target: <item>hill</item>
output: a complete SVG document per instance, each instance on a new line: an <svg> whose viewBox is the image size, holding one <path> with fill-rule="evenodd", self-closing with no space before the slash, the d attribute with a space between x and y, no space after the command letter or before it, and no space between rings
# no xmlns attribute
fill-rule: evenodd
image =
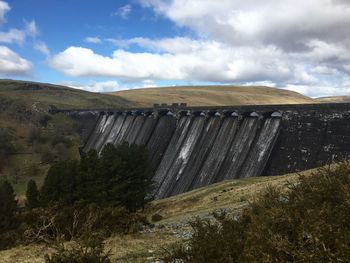
<svg viewBox="0 0 350 263"><path fill-rule="evenodd" d="M40 183L49 165L58 158L78 158L79 136L75 133L73 125L68 117L64 116L51 116L46 113L50 107L67 108L85 108L132 107L131 103L125 99L103 94L98 94L50 84L22 81L4 80L0 80L0 179L7 178L13 183L17 192L23 194L26 183L30 178L34 178Z"/></svg>
<svg viewBox="0 0 350 263"><path fill-rule="evenodd" d="M2 110L4 110L4 103L7 102L7 104L11 103L23 106L36 111L46 111L51 105L59 108L75 108L118 107L129 107L133 104L126 99L117 97L113 97L106 94L94 93L62 86L49 84L23 81L5 80L0 80L0 101L2 106Z"/></svg>
<svg viewBox="0 0 350 263"><path fill-rule="evenodd" d="M110 249L112 254L112 262L155 262L158 254L163 252L170 245L179 240L188 238L190 234L190 229L187 223L198 216L202 218L210 218L212 212L221 209L225 209L228 213L233 214L237 213L261 193L262 190L271 185L285 188L288 184L296 181L299 175L295 174L270 177L259 177L246 179L230 180L218 183L173 197L161 200L151 202L144 212L149 215L148 221L152 222L151 216L158 213L163 218L159 221L155 222L141 233L136 235L128 235L111 237L106 242L107 249ZM39 245L32 245L16 247L10 250L0 251L0 257L3 263L16 262L32 262L38 263L44 262L43 257L44 247ZM308 176L315 170L302 172L299 174Z"/></svg>
<svg viewBox="0 0 350 263"><path fill-rule="evenodd" d="M333 96L329 97L324 97L316 98L315 101L322 103L349 103L350 101L350 96Z"/></svg>
<svg viewBox="0 0 350 263"><path fill-rule="evenodd" d="M146 107L151 107L157 103L165 103L169 104L174 103L186 103L190 106L218 106L243 105L247 104L251 105L268 104L292 104L315 103L315 101L308 97L292 91L280 89L261 86L248 86L250 87L236 86L185 86L183 87L172 87L152 88L128 90L111 93L109 93L122 99L125 99L131 102L135 105Z"/></svg>

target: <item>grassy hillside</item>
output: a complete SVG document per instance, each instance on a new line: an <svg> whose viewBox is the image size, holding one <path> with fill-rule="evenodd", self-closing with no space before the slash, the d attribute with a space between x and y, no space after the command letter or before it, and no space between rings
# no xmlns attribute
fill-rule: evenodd
<svg viewBox="0 0 350 263"><path fill-rule="evenodd" d="M211 212L221 209L225 209L230 213L237 213L251 201L258 196L260 192L270 185L286 187L289 182L294 183L298 177L297 173L288 175L271 177L261 177L226 181L212 185L173 197L152 202L146 209L145 213L149 215L149 219L152 223L151 215L158 214L164 218L156 222L142 233L136 235L116 236L108 239L105 246L113 253L112 262L154 262L158 255L163 252L165 248L177 241L187 237L190 230L186 223L198 216L203 218L210 217ZM12 262L26 262L39 263L44 262L43 257L43 251L48 249L38 245L19 247L10 250L0 251L0 256L1 262L7 263ZM315 170L309 170L300 174L309 175Z"/></svg>
<svg viewBox="0 0 350 263"><path fill-rule="evenodd" d="M73 125L67 117L63 116L50 116L46 113L50 107L67 108L83 108L130 107L132 104L125 99L103 94L92 93L56 85L20 81L4 80L0 80L0 179L7 178L12 182L17 192L23 194L27 180L34 177L40 184L42 177L53 160L58 157L65 158L77 158L78 154L79 136L75 133Z"/></svg>
<svg viewBox="0 0 350 263"><path fill-rule="evenodd" d="M350 101L350 96L334 96L330 97L324 97L316 98L315 101L322 103L349 103Z"/></svg>
<svg viewBox="0 0 350 263"><path fill-rule="evenodd" d="M229 86L201 86L189 87L175 87L153 88L130 90L115 92L111 94L129 101L136 105L150 107L157 103L186 103L191 106L207 106L240 105L249 104L253 105L264 104L289 104L310 103L314 103L313 99L292 91L266 87L251 87Z"/></svg>
<svg viewBox="0 0 350 263"><path fill-rule="evenodd" d="M7 100L10 101L15 101L16 104L26 106L34 111L46 109L50 106L53 105L60 108L82 108L105 107L130 107L131 105L129 101L123 98L109 96L105 94L93 93L57 85L31 82L7 80L0 80L0 98L2 102Z"/></svg>

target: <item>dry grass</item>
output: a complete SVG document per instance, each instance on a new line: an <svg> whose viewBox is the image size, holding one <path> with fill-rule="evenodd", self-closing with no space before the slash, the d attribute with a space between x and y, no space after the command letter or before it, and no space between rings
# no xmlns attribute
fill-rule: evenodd
<svg viewBox="0 0 350 263"><path fill-rule="evenodd" d="M242 208L259 193L269 185L274 186L285 187L289 182L293 182L297 180L299 175L295 173L281 176L262 177L234 180L230 180L214 184L210 186L194 190L190 192L175 196L165 199L152 202L150 206L147 209L147 213L150 217L155 213L159 214L164 218L160 221L156 224L165 224L180 221L184 219L206 214L218 209L229 208L232 210L239 210ZM306 175L310 175L314 170L310 170L300 173Z"/></svg>
<svg viewBox="0 0 350 263"><path fill-rule="evenodd" d="M289 104L312 103L316 102L312 99L296 92L268 87L251 87L229 86L189 86L187 87L173 87L153 88L130 90L123 91L112 93L111 94L129 101L136 105L147 107L151 107L156 103L186 103L191 106L218 106L243 105L274 104Z"/></svg>
<svg viewBox="0 0 350 263"><path fill-rule="evenodd" d="M317 102L326 103L349 103L350 101L350 96L334 96L330 97L322 97L315 99Z"/></svg>
<svg viewBox="0 0 350 263"><path fill-rule="evenodd" d="M156 233L145 233L136 235L120 236L115 237L110 239L106 241L106 247L110 249L112 254L111 258L113 262L144 262L148 259L150 260L155 255L161 253L164 248L174 243L178 240L174 234L168 233Z"/></svg>

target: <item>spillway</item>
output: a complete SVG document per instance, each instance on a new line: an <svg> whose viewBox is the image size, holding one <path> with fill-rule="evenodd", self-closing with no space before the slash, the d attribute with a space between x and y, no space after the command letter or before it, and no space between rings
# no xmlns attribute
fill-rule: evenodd
<svg viewBox="0 0 350 263"><path fill-rule="evenodd" d="M134 121L133 124L130 128L130 130L127 135L125 139L125 141L129 143L130 144L135 143L135 141L146 119L146 117L144 116L137 116Z"/></svg>
<svg viewBox="0 0 350 263"><path fill-rule="evenodd" d="M269 118L265 120L265 121L258 138L256 142L250 152L246 160L240 175L240 178L252 177L260 175L260 172L265 166L278 135L280 126L281 118Z"/></svg>
<svg viewBox="0 0 350 263"><path fill-rule="evenodd" d="M177 155L188 132L189 128L191 124L191 117L185 116L180 119L170 142L165 152L163 159L155 173L154 180L156 184L157 189L156 194L158 193L159 189L165 180L169 170L172 165L174 160Z"/></svg>
<svg viewBox="0 0 350 263"><path fill-rule="evenodd" d="M161 161L175 130L177 122L176 119L171 116L163 116L160 117L156 126L147 144L147 149L149 150L151 163L154 169L156 169Z"/></svg>
<svg viewBox="0 0 350 263"><path fill-rule="evenodd" d="M176 181L174 185L170 191L169 195L174 195L188 191L190 187L204 163L214 143L219 130L222 123L222 118L218 117L212 117L207 120L201 136L197 144L195 149L192 151L197 154L192 154L189 158L188 162L181 175L176 177Z"/></svg>
<svg viewBox="0 0 350 263"><path fill-rule="evenodd" d="M147 143L149 140L157 123L157 118L151 115L147 117L136 139L135 140L135 144L140 145L147 145Z"/></svg>
<svg viewBox="0 0 350 263"><path fill-rule="evenodd" d="M114 143L123 125L124 121L126 118L126 116L122 114L119 114L116 118L116 120L113 125L109 134L104 144L102 147L107 144L110 143Z"/></svg>
<svg viewBox="0 0 350 263"><path fill-rule="evenodd" d="M173 159L169 168L165 174L164 172L164 177L155 196L158 199L163 198L169 196L176 183L182 176L185 168L192 154L197 142L201 135L204 125L205 120L204 117L196 117L193 119L188 117L188 121L192 123L186 132L184 127L183 131L185 135L183 139L179 144L178 151L174 151Z"/></svg>
<svg viewBox="0 0 350 263"><path fill-rule="evenodd" d="M116 119L116 117L113 113L113 115L106 116L106 121L105 121L103 126L101 129L100 134L95 143L94 148L98 152L100 152L102 149L106 140L110 133Z"/></svg>
<svg viewBox="0 0 350 263"><path fill-rule="evenodd" d="M93 131L85 145L83 150L84 152L88 152L89 150L94 149L95 143L98 139L102 131L104 126L107 119L107 117L106 115L102 115L98 120L96 125Z"/></svg>
<svg viewBox="0 0 350 263"><path fill-rule="evenodd" d="M243 121L240 127L236 137L235 137L231 146L225 157L224 161L219 174L215 181L217 182L226 179L230 179L239 178L239 173L242 167L251 147L257 132L259 126L260 120L256 117L246 117Z"/></svg>
<svg viewBox="0 0 350 263"><path fill-rule="evenodd" d="M223 121L223 123L214 142L213 146L210 151L207 158L200 171L195 178L190 188L191 190L197 188L213 183L218 175L219 170L225 158L227 152L232 142L235 137L237 130L239 126L239 121L237 117L226 117Z"/></svg>
<svg viewBox="0 0 350 263"><path fill-rule="evenodd" d="M243 178L265 175L277 175L309 169L327 164L340 157L350 156L350 104L340 104L243 106L221 107L197 107L193 108L181 106L158 105L153 108L138 109L74 110L54 110L58 112L65 112L76 122L83 141L81 149L84 153L94 148L99 154L107 143L119 144L125 142L143 145L148 148L150 161L154 169L154 178L156 188L153 194L155 198L159 199L178 194L224 180Z"/></svg>

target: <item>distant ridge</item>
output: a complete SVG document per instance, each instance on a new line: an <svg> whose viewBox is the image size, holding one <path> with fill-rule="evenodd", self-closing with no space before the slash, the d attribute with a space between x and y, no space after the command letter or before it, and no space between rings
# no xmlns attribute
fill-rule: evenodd
<svg viewBox="0 0 350 263"><path fill-rule="evenodd" d="M110 93L109 94L119 97L131 102L132 104L144 107L149 107L156 103L187 103L188 106L220 106L243 105L255 105L278 104L305 104L318 102L311 98L296 92L292 91L268 87L262 86L182 86L180 87L173 87L151 88L128 90Z"/></svg>
<svg viewBox="0 0 350 263"><path fill-rule="evenodd" d="M324 97L316 98L315 101L322 103L349 103L350 101L350 96L333 96L329 97Z"/></svg>

